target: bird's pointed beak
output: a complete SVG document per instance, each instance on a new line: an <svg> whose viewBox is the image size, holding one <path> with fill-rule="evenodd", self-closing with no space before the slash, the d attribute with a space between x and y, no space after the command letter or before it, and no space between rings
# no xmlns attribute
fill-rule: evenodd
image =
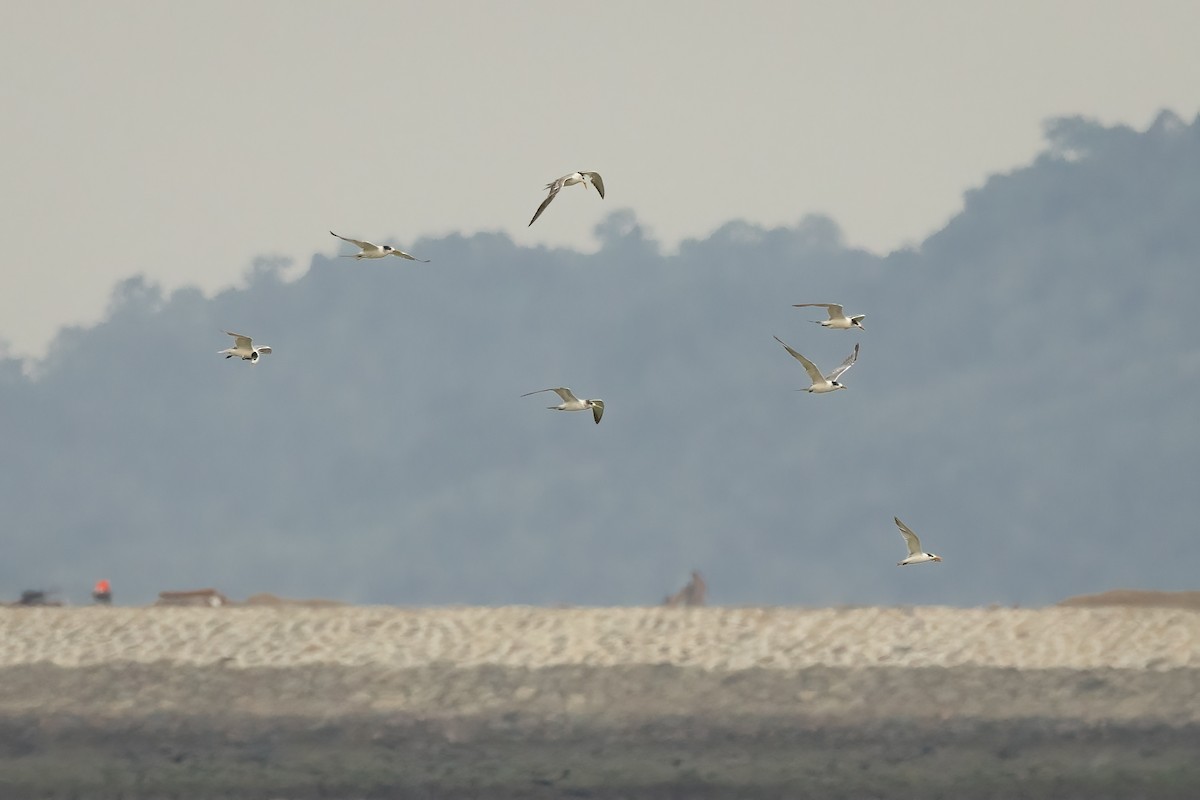
<svg viewBox="0 0 1200 800"><path fill-rule="evenodd" d="M938 556L934 556L933 561L936 562L941 562L943 561L942 557Z"/></svg>

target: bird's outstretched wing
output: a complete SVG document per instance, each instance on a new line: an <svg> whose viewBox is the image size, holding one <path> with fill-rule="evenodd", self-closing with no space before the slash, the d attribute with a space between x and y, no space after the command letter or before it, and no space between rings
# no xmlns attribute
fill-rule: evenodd
<svg viewBox="0 0 1200 800"><path fill-rule="evenodd" d="M776 336L775 338L780 344L784 346L788 353L802 364L814 384L823 381L824 379L820 372L814 364L802 355L793 349Z"/></svg>
<svg viewBox="0 0 1200 800"><path fill-rule="evenodd" d="M896 517L894 517L894 521L906 543L909 556L918 554L922 552L921 545L918 537L915 533Z"/></svg>
<svg viewBox="0 0 1200 800"><path fill-rule="evenodd" d="M390 254L404 259L411 260L423 263L430 263L429 260L417 258L406 252L393 248L390 252Z"/></svg>
<svg viewBox="0 0 1200 800"><path fill-rule="evenodd" d="M356 245L361 249L375 248L377 246L372 243L365 241L357 240L342 236L330 231L331 234L338 238Z"/></svg>
<svg viewBox="0 0 1200 800"><path fill-rule="evenodd" d="M838 304L822 303L803 303L801 304L793 304L793 307L820 307L826 309L830 320L843 317L843 306Z"/></svg>
<svg viewBox="0 0 1200 800"><path fill-rule="evenodd" d="M562 387L538 390L520 395L523 397L546 392L554 392L565 402L579 401L569 388Z"/></svg>
<svg viewBox="0 0 1200 800"><path fill-rule="evenodd" d="M261 346L256 350L261 354L268 354L272 353L272 348L269 346Z"/></svg>
<svg viewBox="0 0 1200 800"><path fill-rule="evenodd" d="M601 198L605 198L605 190L602 177L596 172L581 172L581 174L590 176L592 185L595 187Z"/></svg>
<svg viewBox="0 0 1200 800"><path fill-rule="evenodd" d="M856 362L859 352L859 344L856 343L854 350L846 360L829 374L826 379L831 382L835 381Z"/></svg>
<svg viewBox="0 0 1200 800"><path fill-rule="evenodd" d="M243 348L248 349L252 347L252 341L251 337L236 333L227 331L222 332L235 338L235 347L240 349Z"/></svg>
<svg viewBox="0 0 1200 800"><path fill-rule="evenodd" d="M592 409L594 418L596 424L599 424L604 412L605 407L603 400L594 400Z"/></svg>
<svg viewBox="0 0 1200 800"><path fill-rule="evenodd" d="M548 195L538 208L529 224L530 227L540 216L546 208L561 190L563 185L561 178L552 184Z"/></svg>

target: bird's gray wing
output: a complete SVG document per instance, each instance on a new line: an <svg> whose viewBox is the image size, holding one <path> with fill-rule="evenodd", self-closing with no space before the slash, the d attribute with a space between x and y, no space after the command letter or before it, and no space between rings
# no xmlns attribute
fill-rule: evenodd
<svg viewBox="0 0 1200 800"><path fill-rule="evenodd" d="M416 261L423 263L430 263L429 260L421 259L417 258L406 252L393 248L390 252L390 254L404 259Z"/></svg>
<svg viewBox="0 0 1200 800"><path fill-rule="evenodd" d="M562 182L560 178L551 187L548 195L538 208L529 224L530 227L536 221L562 188Z"/></svg>
<svg viewBox="0 0 1200 800"><path fill-rule="evenodd" d="M569 388L562 387L538 390L523 394L522 397L530 396L535 394L547 392L555 392L565 402L575 401L577 399Z"/></svg>
<svg viewBox="0 0 1200 800"><path fill-rule="evenodd" d="M836 380L856 362L859 352L859 345L857 342L854 349L849 357L840 365L831 372L826 378L828 381L832 382Z"/></svg>
<svg viewBox="0 0 1200 800"><path fill-rule="evenodd" d="M268 354L272 353L272 348L269 346L261 346L256 349L261 354Z"/></svg>
<svg viewBox="0 0 1200 800"><path fill-rule="evenodd" d="M339 235L331 231L330 232L331 234L338 238L356 245L361 249L375 248L377 246L372 243L365 241L357 240Z"/></svg>
<svg viewBox="0 0 1200 800"><path fill-rule="evenodd" d="M222 332L235 338L235 348L250 348L252 345L251 337L236 333L227 331Z"/></svg>
<svg viewBox="0 0 1200 800"><path fill-rule="evenodd" d="M820 372L814 364L802 355L793 349L776 336L775 338L780 344L784 346L788 353L802 364L810 377L814 384L823 381L824 379Z"/></svg>
<svg viewBox="0 0 1200 800"><path fill-rule="evenodd" d="M594 400L592 409L594 418L596 424L599 424L604 412L605 407L603 400Z"/></svg>
<svg viewBox="0 0 1200 800"><path fill-rule="evenodd" d="M793 304L793 307L820 307L826 309L830 320L832 320L843 316L843 306L838 304L822 303L803 303L801 304Z"/></svg>
<svg viewBox="0 0 1200 800"><path fill-rule="evenodd" d="M581 174L590 176L592 184L597 190L602 199L605 197L605 190L602 177L596 172L585 172Z"/></svg>
<svg viewBox="0 0 1200 800"><path fill-rule="evenodd" d="M909 556L921 553L922 551L919 539L915 533L896 517L894 517L894 521L906 543Z"/></svg>

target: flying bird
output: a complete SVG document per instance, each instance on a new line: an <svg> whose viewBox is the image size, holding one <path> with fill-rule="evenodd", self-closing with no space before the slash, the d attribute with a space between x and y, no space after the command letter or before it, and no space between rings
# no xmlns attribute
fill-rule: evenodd
<svg viewBox="0 0 1200 800"><path fill-rule="evenodd" d="M251 338L237 333L223 331L223 333L235 337L235 346L217 352L227 358L238 357L256 364L261 354L270 354L273 349L269 346L254 347Z"/></svg>
<svg viewBox="0 0 1200 800"><path fill-rule="evenodd" d="M560 405L548 407L549 409L563 411L580 411L591 409L594 417L595 423L599 424L605 408L604 401L600 399L578 399L568 387L558 387L534 391L521 396L525 397L546 392L554 392L564 401Z"/></svg>
<svg viewBox="0 0 1200 800"><path fill-rule="evenodd" d="M605 191L603 181L599 173L578 171L562 177L545 186L549 191L548 195L538 208L530 222L529 227L535 222L563 187L582 183L586 189L589 184L595 187L601 198L605 197Z"/></svg>
<svg viewBox="0 0 1200 800"><path fill-rule="evenodd" d="M360 252L356 254L347 254L339 257L353 257L357 259L366 258L370 259L383 258L390 255L423 263L430 263L429 260L419 259L406 252L396 249L389 245L377 245L370 242L357 240L342 236L330 231L331 235L360 247Z"/></svg>
<svg viewBox="0 0 1200 800"><path fill-rule="evenodd" d="M810 393L826 393L845 388L837 379L856 362L860 346L856 343L853 351L840 366L836 368L827 375L823 376L816 366L809 360L789 346L776 336L775 340L784 346L788 353L801 362L812 381L812 385L805 390Z"/></svg>
<svg viewBox="0 0 1200 800"><path fill-rule="evenodd" d="M922 551L919 539L916 534L896 517L893 518L907 545L908 556L896 565L901 566L926 562L941 562L942 558L938 555Z"/></svg>
<svg viewBox="0 0 1200 800"><path fill-rule="evenodd" d="M828 319L813 322L819 324L823 327L835 329L847 329L856 328L860 330L865 330L862 321L866 315L845 316L843 312L843 306L838 304L814 303L804 303L800 304L793 304L793 307L821 307L827 309Z"/></svg>

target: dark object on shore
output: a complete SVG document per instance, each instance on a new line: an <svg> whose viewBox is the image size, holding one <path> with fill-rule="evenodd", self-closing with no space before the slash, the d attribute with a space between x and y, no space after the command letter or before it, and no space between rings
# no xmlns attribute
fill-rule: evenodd
<svg viewBox="0 0 1200 800"><path fill-rule="evenodd" d="M691 579L685 587L675 594L665 598L663 605L667 607L690 606L705 606L707 585L698 571L692 570Z"/></svg>
<svg viewBox="0 0 1200 800"><path fill-rule="evenodd" d="M52 591L40 590L23 590L18 601L11 605L20 606L62 606L61 601L51 599Z"/></svg>
<svg viewBox="0 0 1200 800"><path fill-rule="evenodd" d="M24 590L21 594L18 604L27 606L44 605L47 600L45 592L40 590Z"/></svg>
<svg viewBox="0 0 1200 800"><path fill-rule="evenodd" d="M230 599L214 589L209 588L200 590L176 591L161 591L155 605L164 606L195 606L218 607L230 604Z"/></svg>

